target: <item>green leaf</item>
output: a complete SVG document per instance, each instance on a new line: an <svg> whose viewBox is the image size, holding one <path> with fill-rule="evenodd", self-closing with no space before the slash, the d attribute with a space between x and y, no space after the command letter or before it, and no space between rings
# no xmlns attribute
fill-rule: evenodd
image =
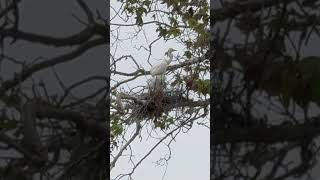
<svg viewBox="0 0 320 180"><path fill-rule="evenodd" d="M17 122L12 120L5 122L0 122L0 129L12 129L16 128L17 124Z"/></svg>
<svg viewBox="0 0 320 180"><path fill-rule="evenodd" d="M189 59L191 59L192 55L193 54L189 51L185 51L184 55Z"/></svg>
<svg viewBox="0 0 320 180"><path fill-rule="evenodd" d="M177 37L180 33L180 29L176 27L170 27L170 28L167 33L167 35L169 38L172 34L173 37Z"/></svg>
<svg viewBox="0 0 320 180"><path fill-rule="evenodd" d="M148 7L149 7L149 6L151 3L152 2L148 0L144 0L146 1L143 1L143 4Z"/></svg>
<svg viewBox="0 0 320 180"><path fill-rule="evenodd" d="M205 95L210 93L210 80L208 79L204 80L200 79L198 79L194 81L193 84L192 89L197 92Z"/></svg>
<svg viewBox="0 0 320 180"><path fill-rule="evenodd" d="M160 26L156 29L156 32L159 32L159 35L157 36L162 37L166 37L168 33L167 29L163 28Z"/></svg>
<svg viewBox="0 0 320 180"><path fill-rule="evenodd" d="M136 19L136 23L138 26L142 26L143 24L143 20L141 16L138 16L134 19Z"/></svg>
<svg viewBox="0 0 320 180"><path fill-rule="evenodd" d="M188 21L189 26L192 28L196 27L198 23L196 19L192 18L189 18Z"/></svg>
<svg viewBox="0 0 320 180"><path fill-rule="evenodd" d="M169 17L169 20L171 25L175 25L176 26L177 25L177 21L176 18L172 17Z"/></svg>
<svg viewBox="0 0 320 180"><path fill-rule="evenodd" d="M174 75L175 79L171 84L172 88L173 87L178 84L182 84L183 82L183 81L180 76L181 75L175 75L175 77Z"/></svg>

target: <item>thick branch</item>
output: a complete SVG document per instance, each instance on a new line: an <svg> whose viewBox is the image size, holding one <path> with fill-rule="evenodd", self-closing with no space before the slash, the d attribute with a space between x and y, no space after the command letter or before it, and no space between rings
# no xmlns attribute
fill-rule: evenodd
<svg viewBox="0 0 320 180"><path fill-rule="evenodd" d="M106 122L107 117L102 117L97 114L93 117L88 113L82 113L78 111L69 110L57 107L54 106L46 103L42 103L40 101L38 106L37 104L37 109L35 110L37 118L41 119L44 118L51 118L63 120L68 120L74 122L77 126L86 131L89 136L92 136L97 137L101 139L105 139L109 138L108 135L109 129ZM4 95L1 99L2 101L6 103L7 106L12 107L18 110L19 110L21 101L18 97L14 100L9 98L8 96Z"/></svg>
<svg viewBox="0 0 320 180"><path fill-rule="evenodd" d="M292 141L298 141L306 137L310 138L314 138L320 134L320 125L310 124L300 124L298 125L279 126L265 127L265 126L245 128L232 128L217 130L213 132L211 136L213 145L214 144L234 143L239 142L261 142L272 143Z"/></svg>
<svg viewBox="0 0 320 180"><path fill-rule="evenodd" d="M44 35L40 35L26 32L14 29L7 29L3 31L2 31L0 35L5 38L10 37L14 39L20 40L24 40L30 42L40 43L44 45L50 45L58 47L63 46L68 46L77 45L83 43L87 41L95 35L99 34L106 38L107 38L108 31L109 30L102 25L96 24L92 27L89 27L75 34L68 37L62 37L64 38L57 37L53 37ZM104 41L107 42L107 40Z"/></svg>
<svg viewBox="0 0 320 180"><path fill-rule="evenodd" d="M244 1L238 2L240 1L235 1L232 3L228 4L228 6L218 9L213 9L212 7L210 14L211 14L213 18L213 22L222 21L226 20L227 19L233 18L239 15L248 10L252 12L258 11L269 7L274 6L280 3L289 3L294 1L292 0L281 0L283 1L275 0L246 0L248 1Z"/></svg>
<svg viewBox="0 0 320 180"><path fill-rule="evenodd" d="M101 117L93 118L87 117L87 116L76 111L67 110L59 108L44 104L43 103L40 107L39 105L39 110L37 113L37 117L42 118L49 118L70 120L74 122L79 127L82 129L86 130L86 132L88 135L97 137L101 139L107 139L108 137L108 129L107 124L104 119L98 119Z"/></svg>
<svg viewBox="0 0 320 180"><path fill-rule="evenodd" d="M73 51L67 54L64 54L60 56L53 58L53 59L38 63L22 71L21 75L17 75L11 80L5 81L2 85L0 89L0 96L2 96L4 92L13 87L17 85L21 82L22 82L28 78L33 74L37 72L56 65L62 63L72 60L81 55L88 50L99 45L105 44L105 40L103 38L99 38L99 39L92 40L80 46L80 47Z"/></svg>

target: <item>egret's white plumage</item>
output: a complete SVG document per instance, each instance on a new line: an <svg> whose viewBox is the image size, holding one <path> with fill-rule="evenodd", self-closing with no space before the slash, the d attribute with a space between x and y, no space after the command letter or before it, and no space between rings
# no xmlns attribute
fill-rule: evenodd
<svg viewBox="0 0 320 180"><path fill-rule="evenodd" d="M165 78L164 74L160 75L157 75L148 80L148 83L147 81L149 89L153 90L157 87L161 87L160 86L164 87L165 85Z"/></svg>
<svg viewBox="0 0 320 180"><path fill-rule="evenodd" d="M175 49L171 48L170 47L166 53L166 55L170 58L166 59L166 57L162 62L157 64L153 66L152 67L150 71L150 73L153 77L156 76L165 74L166 71L173 58L173 56L172 52L176 51Z"/></svg>

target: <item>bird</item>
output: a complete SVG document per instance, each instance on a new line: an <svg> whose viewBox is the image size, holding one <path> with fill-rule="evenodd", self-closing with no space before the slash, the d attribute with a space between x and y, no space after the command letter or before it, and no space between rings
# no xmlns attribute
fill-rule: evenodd
<svg viewBox="0 0 320 180"><path fill-rule="evenodd" d="M153 79L148 79L147 83L149 88L149 89L153 90L157 87L164 86L165 84L165 78L164 74L160 75L157 75L153 77L151 78Z"/></svg>
<svg viewBox="0 0 320 180"><path fill-rule="evenodd" d="M152 75L152 79L149 79L147 83L150 90L154 90L158 88L159 87L165 87L165 73L167 69L173 58L173 56L172 52L176 51L175 49L171 48L164 54L170 58L166 58L166 56L162 62L155 65L151 67L150 74Z"/></svg>
<svg viewBox="0 0 320 180"><path fill-rule="evenodd" d="M150 71L150 74L154 77L160 75L164 75L167 69L167 68L171 62L173 58L173 56L172 52L176 51L175 49L171 48L169 48L167 52L164 54L166 55L170 58L168 59L165 58L161 63L160 63L153 66L152 67Z"/></svg>

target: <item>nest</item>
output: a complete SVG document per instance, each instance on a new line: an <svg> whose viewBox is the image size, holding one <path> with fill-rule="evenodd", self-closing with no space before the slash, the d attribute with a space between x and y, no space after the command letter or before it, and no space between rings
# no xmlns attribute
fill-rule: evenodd
<svg viewBox="0 0 320 180"><path fill-rule="evenodd" d="M162 116L163 113L167 113L171 110L175 108L180 102L184 101L188 101L187 98L183 97L182 92L178 91L166 91L161 88L160 88L153 90L149 90L149 92L141 95L138 97L139 103L135 102L134 104L131 118L135 119L139 119L141 121L146 119L150 119L154 121L156 123L158 119Z"/></svg>

